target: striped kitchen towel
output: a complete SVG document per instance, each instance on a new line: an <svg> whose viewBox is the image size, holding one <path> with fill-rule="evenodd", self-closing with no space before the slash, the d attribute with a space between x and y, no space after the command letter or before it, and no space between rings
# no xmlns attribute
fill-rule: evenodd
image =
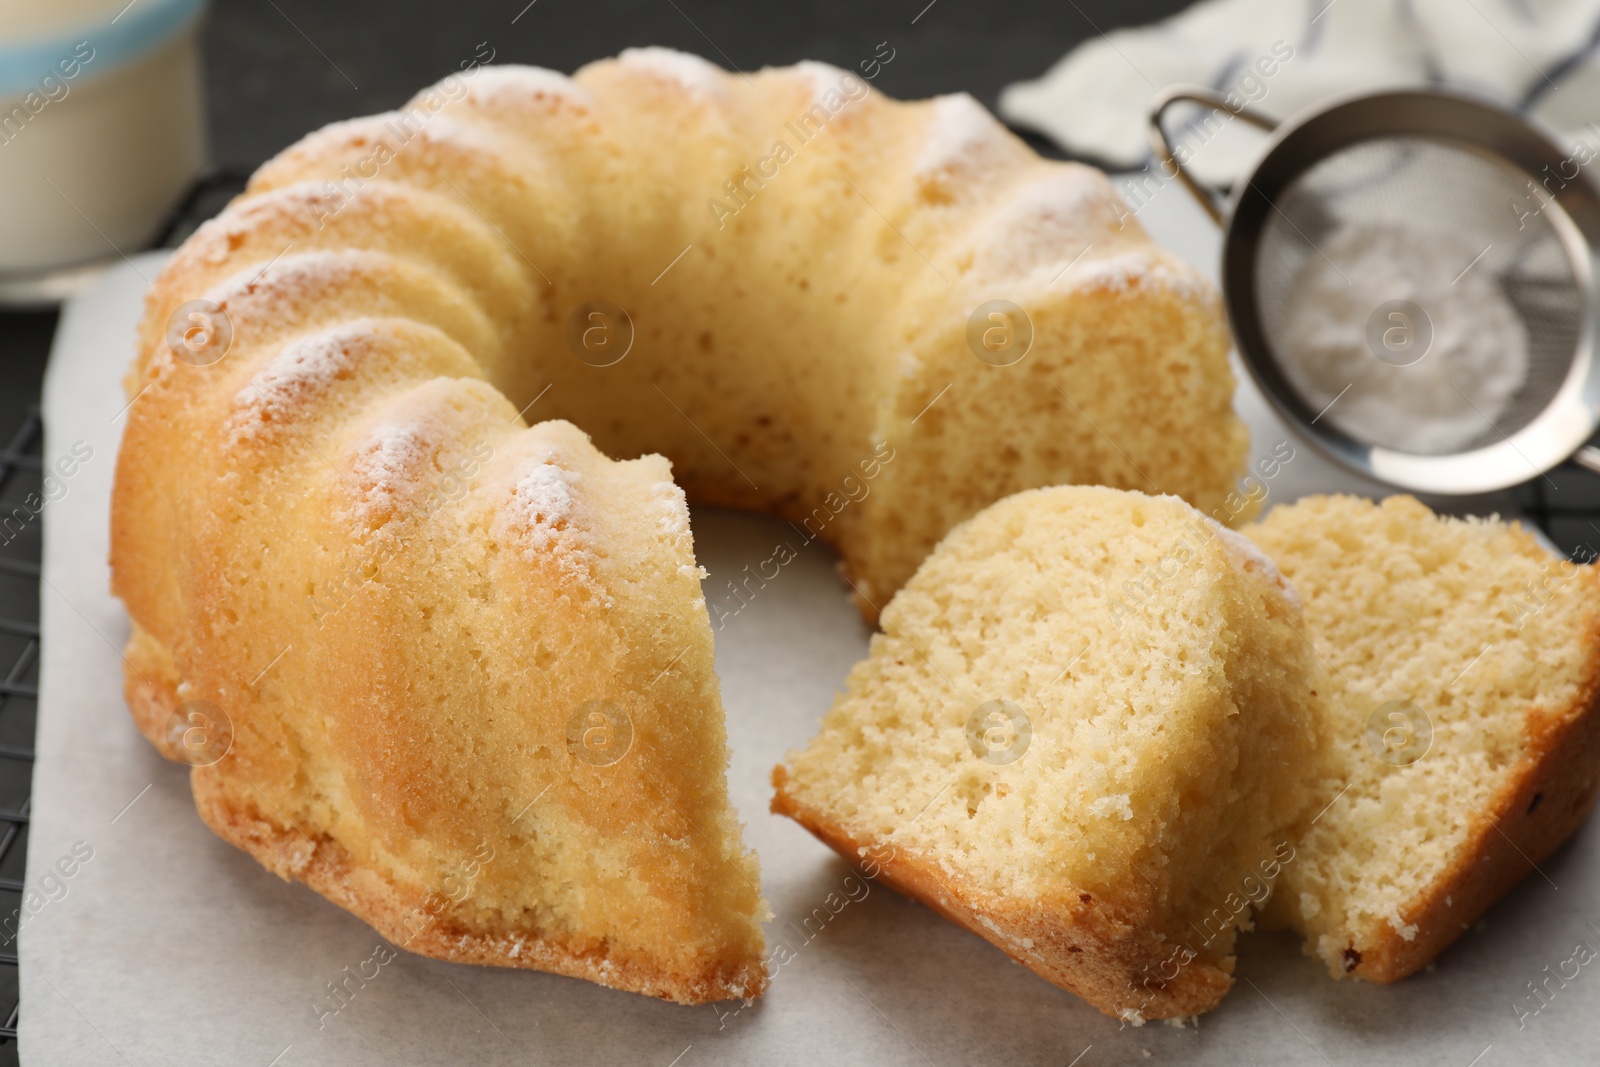
<svg viewBox="0 0 1600 1067"><path fill-rule="evenodd" d="M1407 85L1439 85L1469 90L1521 109L1545 123L1567 147L1600 148L1600 0L1206 0L1157 25L1093 35L1037 80L1010 85L1000 96L1000 112L1010 123L1046 134L1069 153L1117 170L1135 170L1151 161L1145 126L1149 102L1159 89L1176 82L1200 83L1233 97L1233 101L1281 119L1344 91ZM1262 139L1244 123L1228 123L1222 133L1194 147L1193 171L1206 180L1225 185L1246 169ZM1185 121L1198 122L1199 108L1173 112L1168 127L1181 135Z"/></svg>

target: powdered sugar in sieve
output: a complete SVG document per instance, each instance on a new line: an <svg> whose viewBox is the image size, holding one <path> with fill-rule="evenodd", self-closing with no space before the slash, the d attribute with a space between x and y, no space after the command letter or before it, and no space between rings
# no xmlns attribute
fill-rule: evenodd
<svg viewBox="0 0 1600 1067"><path fill-rule="evenodd" d="M1284 310L1279 345L1284 370L1292 385L1333 424L1355 438L1407 452L1435 455L1458 451L1485 434L1502 418L1527 377L1530 339L1519 315L1492 273L1462 269L1484 250L1459 234L1417 227L1354 224L1339 229L1319 244L1322 255L1308 256L1294 278Z"/></svg>
<svg viewBox="0 0 1600 1067"><path fill-rule="evenodd" d="M1427 89L1388 90L1337 99L1278 124L1201 86L1175 86L1158 94L1151 111L1150 140L1164 171L1180 179L1224 230L1222 272L1225 301L1241 359L1275 412L1324 453L1364 475L1410 491L1449 495L1484 494L1536 478L1568 458L1600 472L1600 449L1585 446L1600 420L1600 189L1564 147L1515 112L1463 94ZM1219 122L1235 116L1270 132L1259 157L1228 194L1200 183L1184 166L1188 152L1169 141L1161 116L1177 104L1210 108Z"/></svg>

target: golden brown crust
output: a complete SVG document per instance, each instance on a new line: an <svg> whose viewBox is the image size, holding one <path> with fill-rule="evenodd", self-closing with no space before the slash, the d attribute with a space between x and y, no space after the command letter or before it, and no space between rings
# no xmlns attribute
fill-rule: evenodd
<svg viewBox="0 0 1600 1067"><path fill-rule="evenodd" d="M315 839L231 795L231 782L212 767L196 767L190 778L199 816L220 838L247 852L285 881L299 881L367 923L395 946L426 957L461 963L541 970L687 1005L760 996L768 982L767 973L760 965L707 966L698 971L664 971L652 960L596 951L585 951L530 933L497 936L454 927L440 909L429 907L430 894L400 891L372 871L354 863L335 842L325 836Z"/></svg>
<svg viewBox="0 0 1600 1067"><path fill-rule="evenodd" d="M213 765L194 767L190 784L201 820L222 839L243 850L285 881L299 881L370 925L395 946L426 957L454 962L545 971L687 1005L759 996L769 983L765 967L744 962L706 960L700 970L666 970L657 961L610 952L578 949L522 928L516 935L500 936L467 930L453 924L437 893L403 892L372 871L350 861L343 848L323 834L314 839L286 822L279 811L268 817L246 792L242 800L230 794L250 788L234 780L226 758ZM141 733L167 758L182 763L172 744L181 706L178 677L166 648L135 623L125 654L125 696Z"/></svg>
<svg viewBox="0 0 1600 1067"><path fill-rule="evenodd" d="M1351 974L1378 983L1392 983L1417 972L1455 940L1579 828L1592 810L1600 783L1600 657L1592 655L1587 683L1580 699L1563 715L1545 715L1536 710L1528 714L1527 750L1518 768L1478 815L1477 827L1448 870L1427 890L1402 909L1403 925L1416 927L1416 936L1408 942L1387 923L1379 924L1375 950L1370 947L1347 962ZM1600 632L1593 632L1590 649L1600 648Z"/></svg>
<svg viewBox="0 0 1600 1067"><path fill-rule="evenodd" d="M167 759L181 762L172 745L172 728L180 714L181 701L178 692L179 679L171 657L162 645L134 621L124 655L124 696L139 732Z"/></svg>
<svg viewBox="0 0 1600 1067"><path fill-rule="evenodd" d="M818 811L805 807L786 791L787 769L779 764L771 774L775 792L770 811L794 819L849 862L856 865L870 852L884 883L997 946L1013 960L1110 1015L1137 1024L1150 1019L1182 1018L1214 1009L1233 984L1232 974L1198 957L1179 966L1185 948L1118 916L1112 909L1088 894L1067 893L1058 901L1027 904L975 891L925 858L898 852L891 842L859 839Z"/></svg>

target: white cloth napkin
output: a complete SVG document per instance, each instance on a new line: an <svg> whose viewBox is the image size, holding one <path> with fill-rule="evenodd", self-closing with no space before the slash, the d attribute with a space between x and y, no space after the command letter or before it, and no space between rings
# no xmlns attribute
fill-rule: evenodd
<svg viewBox="0 0 1600 1067"><path fill-rule="evenodd" d="M1136 169L1152 158L1146 134L1148 104L1159 89L1176 82L1201 83L1280 120L1343 91L1404 85L1442 85L1474 92L1526 111L1547 125L1566 146L1600 144L1600 0L1206 0L1159 24L1093 36L1060 60L1041 79L1007 86L1000 98L1000 114L1011 123L1046 134L1071 154L1092 158L1114 169ZM1244 171L1262 137L1245 123L1230 121L1220 133L1194 149L1193 170L1206 181L1226 183ZM1168 129L1181 133L1183 114L1175 109Z"/></svg>

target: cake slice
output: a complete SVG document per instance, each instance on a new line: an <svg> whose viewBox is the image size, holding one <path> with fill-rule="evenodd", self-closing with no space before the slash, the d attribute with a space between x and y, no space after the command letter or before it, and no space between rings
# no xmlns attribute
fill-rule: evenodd
<svg viewBox="0 0 1600 1067"><path fill-rule="evenodd" d="M994 943L1012 958L1106 1012L1130 1021L1191 1015L1214 1007L1232 983L1234 939L1294 854L1285 833L1312 801L1307 772L1314 758L1315 662L1300 633L1294 595L1264 556L1180 500L1096 487L1061 487L1021 493L997 503L952 532L882 613L883 627L809 746L774 771L774 811L791 816L852 862L871 849L888 883Z"/></svg>
<svg viewBox="0 0 1600 1067"><path fill-rule="evenodd" d="M1331 801L1308 821L1267 919L1292 926L1335 975L1393 982L1424 966L1578 828L1593 803L1600 778L1600 717L1593 712L1600 681L1600 583L1593 568L1551 556L1526 530L1495 520L1441 518L1411 497L1391 497L1382 503L1338 495L1277 507L1247 534L1276 561L1303 597L1305 626L1329 668L1330 699L1322 705L1330 779L1321 787Z"/></svg>

